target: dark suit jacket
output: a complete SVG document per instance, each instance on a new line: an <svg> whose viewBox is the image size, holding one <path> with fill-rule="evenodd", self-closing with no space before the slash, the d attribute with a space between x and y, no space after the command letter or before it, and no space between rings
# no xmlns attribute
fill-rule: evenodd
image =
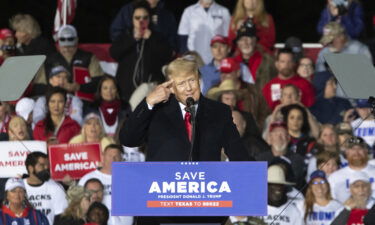
<svg viewBox="0 0 375 225"><path fill-rule="evenodd" d="M120 133L120 140L123 145L131 147L139 146L146 141L147 145L147 154L146 161L188 161L191 144L188 138L183 119L181 109L174 95L171 95L169 101L154 106L153 110L149 110L145 100L142 101L130 116ZM240 138L237 130L232 120L231 112L229 107L221 103L210 100L201 95L198 103L198 107L196 115L196 133L193 151L193 161L220 161L221 157L221 148L224 148L226 154L231 161L237 161L250 160L247 152Z"/></svg>

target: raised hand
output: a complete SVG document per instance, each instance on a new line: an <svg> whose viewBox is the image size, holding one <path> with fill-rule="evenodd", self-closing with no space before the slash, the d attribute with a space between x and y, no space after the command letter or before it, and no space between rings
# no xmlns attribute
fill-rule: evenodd
<svg viewBox="0 0 375 225"><path fill-rule="evenodd" d="M157 104L162 102L166 102L168 100L171 93L171 88L174 81L173 80L169 80L169 81L163 83L159 85L146 97L146 101L149 105L153 106Z"/></svg>

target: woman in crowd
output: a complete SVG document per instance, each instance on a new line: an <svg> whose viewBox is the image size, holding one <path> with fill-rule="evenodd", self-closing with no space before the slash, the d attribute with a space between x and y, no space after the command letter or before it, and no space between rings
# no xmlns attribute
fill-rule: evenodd
<svg viewBox="0 0 375 225"><path fill-rule="evenodd" d="M10 25L15 32L16 40L17 38L18 55L47 55L55 51L55 46L41 35L41 29L39 23L31 15L27 14L17 14L10 19Z"/></svg>
<svg viewBox="0 0 375 225"><path fill-rule="evenodd" d="M100 146L102 151L110 144L115 144L114 140L110 137L106 136L99 116L98 115L94 113L90 113L85 117L83 125L80 134L72 138L72 139L68 142L72 144L75 143L100 143Z"/></svg>
<svg viewBox="0 0 375 225"><path fill-rule="evenodd" d="M150 22L151 20L151 16L150 8L147 2L140 2L134 6L132 21L133 21L132 28L124 31L113 43L109 50L111 55L119 64L116 76L116 80L120 86L122 98L123 100L128 101L134 90L143 83L153 82L151 81L161 82L165 79L161 71L162 66L168 62L172 55L172 51L161 35L153 30Z"/></svg>
<svg viewBox="0 0 375 225"><path fill-rule="evenodd" d="M13 116L10 121L9 123L8 132L8 140L11 141L27 140L31 140L33 138L30 138L31 134L26 122L22 117L18 116Z"/></svg>
<svg viewBox="0 0 375 225"><path fill-rule="evenodd" d="M322 225L330 225L334 219L340 212L343 208L343 205L337 201L332 199L330 188L328 181L324 172L320 170L315 170L311 175L306 192L305 198L305 202L297 202L298 207L303 216L306 225L313 225L317 224Z"/></svg>
<svg viewBox="0 0 375 225"><path fill-rule="evenodd" d="M313 77L314 73L314 64L312 60L308 57L303 57L298 61L297 73L299 76L304 78L310 82L312 82Z"/></svg>
<svg viewBox="0 0 375 225"><path fill-rule="evenodd" d="M79 124L67 115L65 115L66 91L59 87L54 87L49 90L46 95L47 113L45 119L38 122L35 126L33 134L35 140L39 140L46 141L50 143L68 143L71 138L78 134L81 128Z"/></svg>
<svg viewBox="0 0 375 225"><path fill-rule="evenodd" d="M126 117L129 112L129 108L127 104L122 101L121 100L117 83L114 77L108 75L104 75L100 81L98 85L97 91L95 95L95 101L91 108L92 109L87 110L96 114L100 116L101 121L104 128L104 133L109 136L116 138L118 132L119 126Z"/></svg>
<svg viewBox="0 0 375 225"><path fill-rule="evenodd" d="M55 217L54 224L55 225L84 225L86 221L86 214L89 208L90 204L90 194L87 192L85 192L84 187L78 186L70 186L67 192L68 206L63 213Z"/></svg>
<svg viewBox="0 0 375 225"><path fill-rule="evenodd" d="M259 44L267 51L272 51L275 43L275 27L274 22L272 16L265 11L264 4L264 0L238 0L233 14L230 26L228 37L231 43L236 37L237 31L241 26L246 19L251 19L255 26L257 31L256 33L259 40Z"/></svg>
<svg viewBox="0 0 375 225"><path fill-rule="evenodd" d="M308 118L313 116L307 113L307 109L299 104L291 104L280 109L283 116L283 120L287 125L289 134L291 138L290 142L290 146L292 151L297 153L308 158L310 157L314 146L315 142L314 138L317 138L319 130L319 125L312 123L312 119Z"/></svg>
<svg viewBox="0 0 375 225"><path fill-rule="evenodd" d="M330 22L334 21L340 23L345 29L347 33L351 38L356 39L358 38L364 29L364 15L363 8L361 4L358 0L327 0L327 7L322 10L319 21L317 26L317 30L319 34L324 35L324 26Z"/></svg>
<svg viewBox="0 0 375 225"><path fill-rule="evenodd" d="M16 178L9 178L5 185L5 198L1 207L0 212L0 224L3 225L49 225L48 220L44 214L38 210L35 210L31 204L28 201L26 197L26 190L22 179Z"/></svg>

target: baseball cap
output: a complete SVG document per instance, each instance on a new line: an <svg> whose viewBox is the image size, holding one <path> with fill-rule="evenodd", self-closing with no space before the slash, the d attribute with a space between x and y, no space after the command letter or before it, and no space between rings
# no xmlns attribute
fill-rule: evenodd
<svg viewBox="0 0 375 225"><path fill-rule="evenodd" d="M352 136L348 141L348 148L351 148L357 145L361 146L363 148L368 149L367 143L366 143L364 139L358 136Z"/></svg>
<svg viewBox="0 0 375 225"><path fill-rule="evenodd" d="M240 69L240 64L233 58L226 58L222 60L220 64L220 72L226 73L230 73L234 71L236 71Z"/></svg>
<svg viewBox="0 0 375 225"><path fill-rule="evenodd" d="M338 124L337 124L335 128L336 132L338 135L343 134L348 134L352 135L353 131L353 130L351 126L348 122L342 122Z"/></svg>
<svg viewBox="0 0 375 225"><path fill-rule="evenodd" d="M367 99L357 99L355 103L356 103L356 108L370 108L372 107L370 103L369 103Z"/></svg>
<svg viewBox="0 0 375 225"><path fill-rule="evenodd" d="M211 40L210 46L211 46L215 43L220 43L224 44L229 45L229 43L228 38L221 35L215 35Z"/></svg>
<svg viewBox="0 0 375 225"><path fill-rule="evenodd" d="M10 29L4 28L0 30L0 40L5 40L6 38L13 37L13 33Z"/></svg>
<svg viewBox="0 0 375 225"><path fill-rule="evenodd" d="M285 43L285 48L289 49L293 52L295 61L299 61L299 59L303 57L303 50L302 41L298 38L293 36L288 38L287 39Z"/></svg>
<svg viewBox="0 0 375 225"><path fill-rule="evenodd" d="M356 171L350 175L349 180L349 186L358 181L363 181L369 183L370 183L370 177L365 173L361 171Z"/></svg>
<svg viewBox="0 0 375 225"><path fill-rule="evenodd" d="M336 22L331 22L327 24L326 24L323 29L323 36L320 40L320 43L323 45L327 45L333 41L336 37L342 34L345 34L345 30L343 26L340 24Z"/></svg>
<svg viewBox="0 0 375 225"><path fill-rule="evenodd" d="M316 178L319 178L326 179L326 175L324 171L320 170L317 170L313 172L310 176L310 181Z"/></svg>
<svg viewBox="0 0 375 225"><path fill-rule="evenodd" d="M251 37L257 37L256 33L256 29L255 25L252 20L253 19L249 19L251 18L247 19L239 29L237 32L236 42L237 41L242 37L244 36Z"/></svg>
<svg viewBox="0 0 375 225"><path fill-rule="evenodd" d="M84 119L83 123L85 123L89 120L94 118L95 119L99 119L97 120L101 121L100 116L97 114L92 112L88 114L84 117Z"/></svg>
<svg viewBox="0 0 375 225"><path fill-rule="evenodd" d="M53 67L50 72L49 74L49 78L53 78L52 77L61 73L64 72L68 74L68 76L70 76L70 72L63 66L60 65Z"/></svg>
<svg viewBox="0 0 375 225"><path fill-rule="evenodd" d="M6 183L5 186L5 191L10 191L18 187L20 187L26 190L25 187L23 180L19 178L9 178Z"/></svg>
<svg viewBox="0 0 375 225"><path fill-rule="evenodd" d="M77 36L77 32L75 28L71 25L65 25L61 27L58 32L58 38L59 46L74 46L76 45L78 41Z"/></svg>
<svg viewBox="0 0 375 225"><path fill-rule="evenodd" d="M271 123L269 128L269 132L272 132L273 129L279 127L283 127L281 128L287 129L287 126L285 122L281 121L276 121L272 123Z"/></svg>
<svg viewBox="0 0 375 225"><path fill-rule="evenodd" d="M293 185L295 184L287 181L286 180L285 173L283 169L278 165L273 165L268 168L268 177L267 182L269 183L276 184Z"/></svg>
<svg viewBox="0 0 375 225"><path fill-rule="evenodd" d="M15 110L17 115L22 117L25 121L27 121L31 112L32 112L35 105L35 101L34 100L30 98L24 97L25 98L21 98L17 103L15 107Z"/></svg>

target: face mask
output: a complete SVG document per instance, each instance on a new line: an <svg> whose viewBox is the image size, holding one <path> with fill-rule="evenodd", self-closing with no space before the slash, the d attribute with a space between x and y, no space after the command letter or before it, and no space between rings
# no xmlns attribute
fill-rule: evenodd
<svg viewBox="0 0 375 225"><path fill-rule="evenodd" d="M40 180L43 182L45 182L49 180L50 178L50 174L49 170L43 170L37 173L35 173L35 176Z"/></svg>

